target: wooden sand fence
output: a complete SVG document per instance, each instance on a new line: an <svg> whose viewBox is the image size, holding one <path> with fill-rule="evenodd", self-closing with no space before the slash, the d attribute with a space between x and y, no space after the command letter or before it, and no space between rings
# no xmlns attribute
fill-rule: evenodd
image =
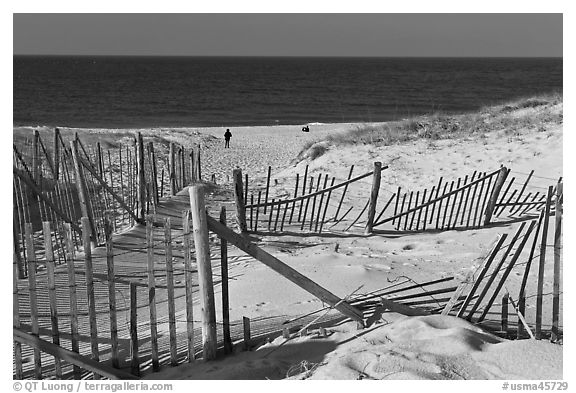
<svg viewBox="0 0 576 393"><path fill-rule="evenodd" d="M337 182L335 177L328 174L309 174L309 169L307 165L302 177L298 172L294 180L294 186L288 186L289 192L274 197L270 196L271 186L271 167L268 167L265 187L261 189L249 185L249 174L243 176L240 169L235 170L233 176L235 201L237 209L237 221L242 232L268 232L321 233L325 231L349 231L359 226L368 233L372 232L375 215L376 204L382 171L389 168L375 161L373 171L353 176L354 166L351 167L347 179ZM364 191L365 205L360 210L350 201L352 187L357 187Z"/></svg>
<svg viewBox="0 0 576 393"><path fill-rule="evenodd" d="M532 186L528 184L533 177L533 170L522 183L515 183L516 177L509 178L510 169L502 166L499 170L488 172L477 172L449 181L441 177L436 185L429 189L404 192L400 186L384 204L374 223L375 232L388 231L413 231L466 229L479 228L500 221L520 218L528 215L536 215L545 207L546 195L541 195L541 191L529 191Z"/></svg>
<svg viewBox="0 0 576 393"><path fill-rule="evenodd" d="M510 338L514 336L518 338L528 337L539 339L546 337L555 342L562 337L561 305L562 297L561 284L562 244L561 246L563 199L563 184L560 180L555 187L549 185L544 206L537 220L523 221L510 239L506 234L501 235L490 252L480 265L460 285L456 292L459 297L467 291L464 301L454 299L444 311L485 326ZM509 279L513 275L522 277L520 285L513 285ZM549 245L553 246L553 259L551 263L547 257ZM551 307L546 307L544 302L551 299ZM554 217L554 226L550 221ZM536 281L530 276L537 276ZM499 306L499 310L493 310Z"/></svg>
<svg viewBox="0 0 576 393"><path fill-rule="evenodd" d="M183 212L180 229L175 232L171 219L146 215L145 220L145 247L137 242L129 249L124 245L114 245L111 216L105 218L105 247L92 248L89 217L81 217L83 255L77 252L71 240L72 231L68 231L66 267L57 265L53 249L51 222L43 222L43 254L36 251L32 223L25 224L25 235L28 270L27 279L18 279L18 260L14 258L13 313L14 341L14 378L80 378L90 374L93 378L119 378L138 377L144 372L159 370L162 365L174 366L193 361L200 356L205 360L215 359L219 346L226 354L232 350L231 322L229 316L227 247L232 244L331 306L345 316L363 324L363 314L358 310L227 227L225 209L218 220L206 215L203 186L192 186L190 193L190 211ZM208 230L219 236L220 281L214 281L212 269L215 264L211 255ZM222 306L221 341L217 336L214 290L216 284L221 286ZM195 331L193 307L196 297L201 303L201 334ZM242 323L243 345L248 347L251 339L250 322L246 317ZM23 362L30 357L33 362Z"/></svg>
<svg viewBox="0 0 576 393"><path fill-rule="evenodd" d="M72 243L77 249L81 243L82 232L79 219L83 216L88 218L91 231L91 241L95 244L105 244L105 216L110 214L113 230L118 232L139 223L143 225L145 215L154 212L161 198L174 195L188 184L201 180L200 150L198 146L189 152L174 143L164 144L145 143L140 132L127 144L105 150L98 141L95 145L87 145L77 134L67 142L59 130L55 129L52 137L45 142L37 130L33 132L32 138L13 146L13 226L14 252L19 261L19 276L24 277L27 273L25 231L26 222L32 224L34 232L38 234L37 247L42 247L41 234L42 222L53 222L52 233L57 264L65 263L64 241L69 237L66 232L67 224L72 232Z"/></svg>

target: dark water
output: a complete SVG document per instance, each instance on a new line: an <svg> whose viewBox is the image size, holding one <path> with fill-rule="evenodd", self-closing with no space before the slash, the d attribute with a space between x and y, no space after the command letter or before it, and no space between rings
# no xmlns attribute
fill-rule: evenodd
<svg viewBox="0 0 576 393"><path fill-rule="evenodd" d="M484 105L551 91L562 92L562 59L476 58L239 58L111 57L52 57L14 56L14 125L88 127L148 127L221 126L296 124L312 122L367 122L392 120L429 112L455 113L474 110Z"/></svg>

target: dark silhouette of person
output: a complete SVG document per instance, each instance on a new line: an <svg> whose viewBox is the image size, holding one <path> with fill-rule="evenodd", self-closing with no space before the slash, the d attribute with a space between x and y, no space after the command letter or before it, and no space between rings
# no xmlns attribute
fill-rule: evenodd
<svg viewBox="0 0 576 393"><path fill-rule="evenodd" d="M306 125L306 126L302 128L302 131L305 132L309 132L309 126Z"/></svg>
<svg viewBox="0 0 576 393"><path fill-rule="evenodd" d="M230 140L230 139L232 136L232 134L229 129L227 129L224 135L225 141L225 148L229 148Z"/></svg>

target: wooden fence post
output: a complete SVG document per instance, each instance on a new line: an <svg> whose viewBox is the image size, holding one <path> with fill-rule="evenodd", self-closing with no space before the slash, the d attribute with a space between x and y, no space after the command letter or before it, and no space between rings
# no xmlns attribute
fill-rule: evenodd
<svg viewBox="0 0 576 393"><path fill-rule="evenodd" d="M189 155L190 175L190 184L193 184L197 182L195 167L194 152L194 150L192 150Z"/></svg>
<svg viewBox="0 0 576 393"><path fill-rule="evenodd" d="M213 281L210 254L208 229L204 198L204 191L202 186L195 185L190 188L190 202L192 215L194 239L197 261L200 292L200 298L202 314L202 327L203 357L205 361L216 359L217 341L216 320Z"/></svg>
<svg viewBox="0 0 576 393"><path fill-rule="evenodd" d="M225 353L231 353L233 348L230 330L229 305L228 269L228 259L227 242L225 238L221 237L220 240L221 270L221 283L223 322L223 333L224 349ZM222 206L220 212L220 223L226 226L226 210L225 206Z"/></svg>
<svg viewBox="0 0 576 393"><path fill-rule="evenodd" d="M365 234L367 235L372 233L373 229L374 220L378 196L381 180L381 162L374 162L374 167L373 180L368 210L368 217L365 229Z"/></svg>
<svg viewBox="0 0 576 393"><path fill-rule="evenodd" d="M561 253L561 245L563 205L563 183L559 180L556 190L555 213L555 225L554 248L554 269L553 292L552 330L551 341L557 341L559 334L560 297L560 281L561 271L560 267Z"/></svg>
<svg viewBox="0 0 576 393"><path fill-rule="evenodd" d="M506 179L509 172L506 167L502 166L497 176L497 178L486 208L485 215L484 226L489 225L493 214L498 197Z"/></svg>
<svg viewBox="0 0 576 393"><path fill-rule="evenodd" d="M154 149L153 142L149 142L147 145L148 154L151 172L151 179L153 198L155 207L159 204L159 193L157 179L157 169L155 153Z"/></svg>
<svg viewBox="0 0 576 393"><path fill-rule="evenodd" d="M233 172L234 194L235 199L236 211L236 217L241 233L247 233L246 215L245 203L243 195L243 188L242 173L241 169L234 169Z"/></svg>
<svg viewBox="0 0 576 393"><path fill-rule="evenodd" d="M86 183L78 152L77 140L72 140L70 143L75 172L75 181L79 198L82 216L87 217L89 225L90 234L93 245L97 243L95 226L93 214L91 207L88 202L88 195Z"/></svg>
<svg viewBox="0 0 576 393"><path fill-rule="evenodd" d="M136 151L136 159L137 165L136 169L137 173L137 198L138 208L137 215L141 220L145 220L146 210L146 182L145 177L144 154L144 147L142 134L138 132L137 136Z"/></svg>

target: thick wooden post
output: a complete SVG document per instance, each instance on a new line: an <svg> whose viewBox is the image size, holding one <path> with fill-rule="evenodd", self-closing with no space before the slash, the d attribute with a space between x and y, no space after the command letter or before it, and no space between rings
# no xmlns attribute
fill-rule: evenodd
<svg viewBox="0 0 576 393"><path fill-rule="evenodd" d="M221 271L221 281L222 307L223 333L224 349L225 353L232 353L232 342L230 330L229 305L228 271L228 248L226 239L221 236L220 241ZM226 210L225 206L222 206L220 212L220 222L226 227Z"/></svg>
<svg viewBox="0 0 576 393"><path fill-rule="evenodd" d="M551 340L556 341L559 336L560 297L561 256L562 219L563 211L563 183L559 180L556 190L555 213L555 225L554 248L554 264L553 295L552 326L552 333Z"/></svg>
<svg viewBox="0 0 576 393"><path fill-rule="evenodd" d="M493 214L498 197L506 179L508 174L508 169L503 166L500 170L497 176L496 181L488 202L485 213L484 225L489 225Z"/></svg>
<svg viewBox="0 0 576 393"><path fill-rule="evenodd" d="M242 233L247 233L246 215L246 211L244 198L243 193L243 187L242 174L241 169L234 169L233 171L234 193L236 209L236 216L237 222Z"/></svg>
<svg viewBox="0 0 576 393"><path fill-rule="evenodd" d="M265 202L264 209L264 214L266 214L267 210L267 205L269 194L270 181L271 173L271 166L268 166L267 178L265 194L265 199L264 204Z"/></svg>
<svg viewBox="0 0 576 393"><path fill-rule="evenodd" d="M194 239L197 261L200 292L200 300L202 312L202 329L203 357L205 361L216 359L217 342L216 319L213 282L209 243L208 229L204 198L204 191L202 186L195 186L190 187L190 202L192 215Z"/></svg>
<svg viewBox="0 0 576 393"><path fill-rule="evenodd" d="M190 234L190 211L186 210L183 214L182 221L183 219L183 245L185 280L186 312L187 340L188 362L193 362L195 358L194 343L194 330L193 307L193 292L192 269L190 258L191 253Z"/></svg>
<svg viewBox="0 0 576 393"><path fill-rule="evenodd" d="M368 210L368 217L365 229L365 234L371 234L373 229L374 220L377 202L378 196L381 180L381 162L374 162L374 167L373 180Z"/></svg>
<svg viewBox="0 0 576 393"><path fill-rule="evenodd" d="M72 140L70 143L75 172L75 181L78 193L81 211L83 217L87 217L89 225L91 240L94 246L96 243L96 231L91 206L89 205L87 188L84 175L80 161L77 142L76 140Z"/></svg>
<svg viewBox="0 0 576 393"><path fill-rule="evenodd" d="M137 215L139 219L144 220L146 213L146 182L145 177L144 154L144 149L143 138L140 132L137 136L136 151L136 159L137 165L136 169L137 173L137 198L138 208Z"/></svg>

